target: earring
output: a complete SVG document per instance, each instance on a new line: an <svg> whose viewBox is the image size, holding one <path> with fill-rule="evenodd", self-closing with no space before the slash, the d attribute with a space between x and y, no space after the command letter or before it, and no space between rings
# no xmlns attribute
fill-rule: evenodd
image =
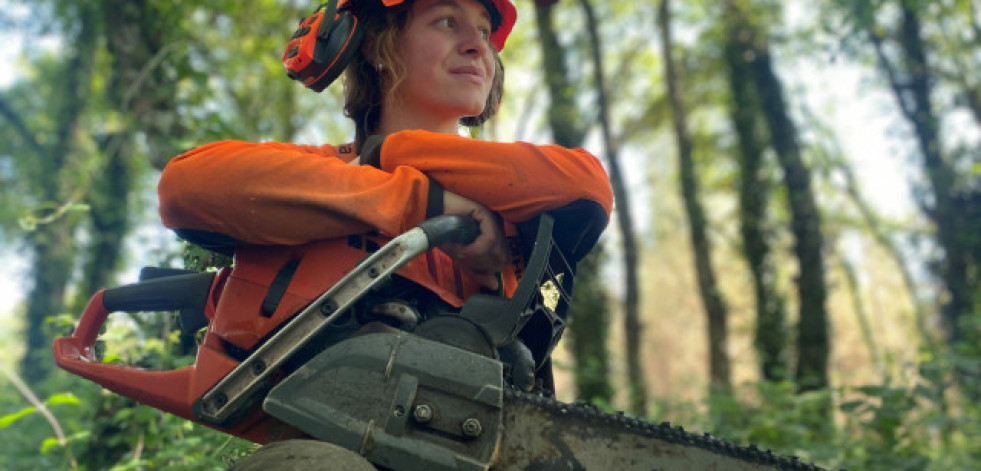
<svg viewBox="0 0 981 471"><path fill-rule="evenodd" d="M381 72L384 70L384 66L383 62L378 62L376 65L376 71L380 73Z"/></svg>

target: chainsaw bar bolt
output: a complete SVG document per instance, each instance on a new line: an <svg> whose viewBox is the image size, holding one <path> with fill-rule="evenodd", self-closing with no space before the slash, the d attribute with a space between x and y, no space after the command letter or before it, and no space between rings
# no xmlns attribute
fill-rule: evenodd
<svg viewBox="0 0 981 471"><path fill-rule="evenodd" d="M417 422L422 423L428 423L433 417L433 409L429 405L425 404L418 404L413 410L413 417Z"/></svg>
<svg viewBox="0 0 981 471"><path fill-rule="evenodd" d="M479 420L475 418L468 418L463 421L461 425L463 433L465 436L473 438L479 437L482 432L482 426Z"/></svg>
<svg viewBox="0 0 981 471"><path fill-rule="evenodd" d="M228 402L227 397L224 393L218 393L213 399L212 406L213 404L214 409L219 409L225 406Z"/></svg>
<svg viewBox="0 0 981 471"><path fill-rule="evenodd" d="M337 309L337 304L332 300L328 299L323 302L320 308L322 315L328 316L334 313Z"/></svg>

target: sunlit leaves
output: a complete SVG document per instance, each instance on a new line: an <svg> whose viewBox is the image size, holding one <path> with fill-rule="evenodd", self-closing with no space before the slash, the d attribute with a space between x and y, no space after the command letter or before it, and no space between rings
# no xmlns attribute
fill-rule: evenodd
<svg viewBox="0 0 981 471"><path fill-rule="evenodd" d="M10 426L20 419L36 412L36 407L26 407L16 412L0 417L0 429L6 428Z"/></svg>

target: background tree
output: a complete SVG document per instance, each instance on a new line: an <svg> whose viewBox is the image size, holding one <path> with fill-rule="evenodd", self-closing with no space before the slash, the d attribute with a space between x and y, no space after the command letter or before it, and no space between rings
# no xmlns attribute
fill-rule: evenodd
<svg viewBox="0 0 981 471"><path fill-rule="evenodd" d="M610 106L611 100L604 64L604 48L599 29L599 21L590 0L580 0L589 37L594 86L598 111L597 119L600 129L605 157L615 198L618 228L622 238L623 264L625 275L624 314L624 325L626 340L626 351L628 362L628 378L631 385L631 410L642 414L647 412L646 389L638 386L645 383L642 367L641 340L642 326L639 320L640 286L638 262L639 250L635 235L635 228L631 200L624 181L619 147L614 136ZM596 331L597 336L605 341L606 335L598 336L602 332Z"/></svg>
<svg viewBox="0 0 981 471"><path fill-rule="evenodd" d="M736 25L732 27L746 37L745 44L753 46L744 50L752 59L750 63L751 78L761 105L760 111L769 133L769 139L782 172L792 219L791 228L794 238L794 249L798 264L797 288L800 314L797 331L797 358L795 378L801 391L819 390L828 386L828 360L830 352L828 319L826 302L827 294L823 254L824 244L821 229L821 219L811 185L810 171L804 162L797 129L786 102L782 82L775 72L765 31L749 15L748 2L726 1L726 17Z"/></svg>
<svg viewBox="0 0 981 471"><path fill-rule="evenodd" d="M727 325L727 309L725 301L719 289L712 261L711 243L707 235L705 214L700 199L698 178L693 158L693 144L688 125L688 111L682 99L683 93L681 86L682 79L676 69L673 54L671 7L669 0L661 0L658 16L666 84L671 105L678 153L680 184L687 216L700 296L707 316L710 372L711 384L716 390L727 391L731 385L731 374L728 354Z"/></svg>
<svg viewBox="0 0 981 471"><path fill-rule="evenodd" d="M86 248L85 261L79 289L81 301L74 304L75 311L80 311L89 293L112 284L114 275L122 265L123 241L129 233L139 209L136 203L139 177L148 163L158 163L177 152L174 143L182 135L176 110L177 86L182 70L187 71L186 56L180 55L179 48L187 43L186 34L180 22L181 9L158 2L107 1L97 2L99 16L95 20L101 28L106 52L110 62L105 92L105 112L115 119L98 132L96 152L102 155L93 171L104 179L103 184L93 185L84 197L89 209L88 232L91 238ZM140 138L148 145L141 147Z"/></svg>
<svg viewBox="0 0 981 471"><path fill-rule="evenodd" d="M609 401L611 394L606 366L609 362L606 348L609 313L604 301L603 290L598 285L601 280L598 274L601 251L596 251L579 269L576 290L576 304L571 308L569 331L571 339L572 355L579 367L576 371L577 394L581 397L593 400ZM547 110L548 121L555 143L570 148L583 147L588 127L578 107L575 87L571 82L566 62L567 50L560 43L552 21L554 1L537 1L535 13L541 45L543 70L550 100ZM592 46L596 51L600 48L597 36L592 35ZM598 88L599 101L605 100L605 92ZM594 63L597 73L601 75L600 65ZM643 404L633 404L639 407Z"/></svg>
<svg viewBox="0 0 981 471"><path fill-rule="evenodd" d="M768 205L772 193L766 156L767 147L765 126L759 113L760 101L753 83L750 62L754 57L753 46L748 43L754 36L743 29L744 23L727 19L723 23L724 59L728 76L729 96L728 109L737 144L736 150L739 163L739 220L742 251L748 263L752 279L756 313L755 345L762 377L773 382L788 378L785 299L776 285L778 278L771 253L772 232L768 228Z"/></svg>
<svg viewBox="0 0 981 471"><path fill-rule="evenodd" d="M77 212L71 211L80 200L87 182L86 155L80 130L84 123L84 112L90 100L99 34L97 26L98 11L92 4L56 5L55 12L77 19L66 31L66 45L63 58L41 64L47 82L21 89L16 93L33 95L35 99L23 102L17 95L6 95L3 107L8 121L16 123L14 127L23 131L16 141L22 145L21 151L15 154L18 173L29 189L25 203L33 209L22 218L22 224L33 230L26 237L32 259L32 281L26 301L25 349L19 368L29 384L38 385L51 371L50 343L53 337L46 327L46 317L63 312L74 255L73 233L78 221Z"/></svg>
<svg viewBox="0 0 981 471"><path fill-rule="evenodd" d="M974 311L979 280L977 275L979 236L970 230L977 228L976 209L977 177L957 170L976 161L977 146L963 148L944 136L944 115L966 107L975 117L975 126L981 123L976 112L978 85L970 75L980 67L970 50L977 50L979 43L976 8L962 1L927 2L900 0L880 3L860 2L847 6L837 3L840 13L847 15L848 25L870 42L875 55L877 67L892 91L900 112L912 130L923 170L925 185L921 203L925 212L936 227L938 244L943 253L937 260L937 274L943 281L945 293L939 297L949 339L956 341L965 339L960 323L963 316ZM962 39L946 40L938 29L929 34L923 20L931 21L935 28L954 27L963 29ZM946 101L938 90L941 85L952 88L954 95L963 98L948 104L936 105Z"/></svg>

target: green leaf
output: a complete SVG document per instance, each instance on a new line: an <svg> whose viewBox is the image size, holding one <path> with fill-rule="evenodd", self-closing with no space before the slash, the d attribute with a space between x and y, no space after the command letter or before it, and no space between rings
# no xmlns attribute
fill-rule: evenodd
<svg viewBox="0 0 981 471"><path fill-rule="evenodd" d="M46 404L53 405L66 404L77 405L82 403L76 396L69 392L67 393L63 393L55 394L49 397Z"/></svg>
<svg viewBox="0 0 981 471"><path fill-rule="evenodd" d="M940 402L937 400L941 398L939 398L937 392L933 389L928 388L923 385L919 384L913 388L913 393L918 396L935 402Z"/></svg>
<svg viewBox="0 0 981 471"><path fill-rule="evenodd" d="M853 401L843 402L839 407L841 411L848 413L854 412L865 405L866 405L865 401L857 400Z"/></svg>
<svg viewBox="0 0 981 471"><path fill-rule="evenodd" d="M37 219L32 216L26 216L18 218L18 225L23 231L30 232L34 231L37 227Z"/></svg>
<svg viewBox="0 0 981 471"><path fill-rule="evenodd" d="M74 212L87 212L91 209L90 205L82 203L74 203L67 206L67 211Z"/></svg>
<svg viewBox="0 0 981 471"><path fill-rule="evenodd" d="M132 408L124 408L117 411L114 416L114 420L121 422L127 421L134 413Z"/></svg>
<svg viewBox="0 0 981 471"><path fill-rule="evenodd" d="M122 356L118 354L114 353L110 354L107 354L103 359L103 363L120 363L124 362L124 360Z"/></svg>
<svg viewBox="0 0 981 471"><path fill-rule="evenodd" d="M862 386L855 389L869 396L877 397L881 397L885 395L889 388L888 387L873 385L867 386Z"/></svg>
<svg viewBox="0 0 981 471"><path fill-rule="evenodd" d="M22 418L35 412L37 410L33 407L27 407L13 414L9 414L0 418L0 430L8 427L21 418Z"/></svg>
<svg viewBox="0 0 981 471"><path fill-rule="evenodd" d="M51 448L61 446L57 438L53 437L49 437L43 441L41 448L41 453L47 453Z"/></svg>

